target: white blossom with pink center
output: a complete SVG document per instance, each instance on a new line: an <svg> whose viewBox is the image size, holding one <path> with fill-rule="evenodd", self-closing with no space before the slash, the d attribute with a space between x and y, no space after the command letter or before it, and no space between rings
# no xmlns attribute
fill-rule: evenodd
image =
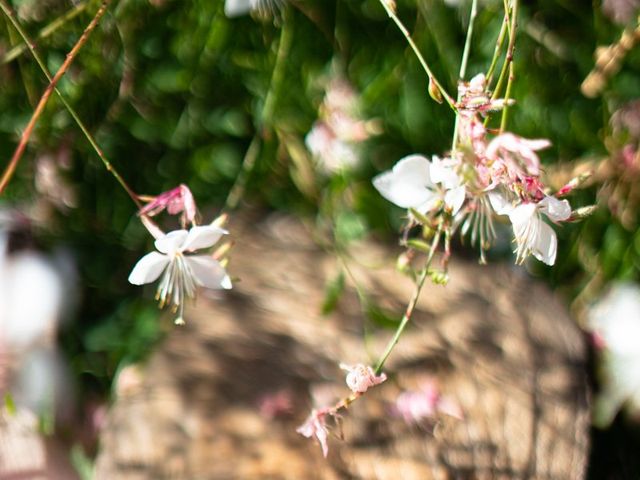
<svg viewBox="0 0 640 480"><path fill-rule="evenodd" d="M151 252L138 261L129 277L129 282L136 285L141 285L153 282L162 275L157 292L157 297L161 305L172 304L176 310L181 309L176 323L180 324L184 322L182 315L186 298L194 298L198 286L214 289L231 289L231 281L225 270L220 263L210 255L190 255L195 251L212 247L227 232L216 225L194 226L189 230L178 230L170 232L154 241L157 252Z"/></svg>

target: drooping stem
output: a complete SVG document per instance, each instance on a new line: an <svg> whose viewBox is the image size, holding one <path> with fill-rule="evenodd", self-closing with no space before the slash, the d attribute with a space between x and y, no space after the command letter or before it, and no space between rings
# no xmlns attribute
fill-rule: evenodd
<svg viewBox="0 0 640 480"><path fill-rule="evenodd" d="M41 40L48 37L85 10L89 4L88 0L85 0L73 6L70 10L51 22L41 30L36 36L36 40ZM0 64L6 64L12 61L21 55L27 50L33 48L35 42L26 42L25 42L15 46L5 53L0 61ZM7 10L4 8L8 6L5 4L2 9L7 14ZM12 19L12 24L16 25Z"/></svg>
<svg viewBox="0 0 640 480"><path fill-rule="evenodd" d="M375 367L375 374L379 375L382 371L384 364L398 342L404 330L408 324L412 316L421 292L430 270L430 266L441 239L443 231L442 224L440 224L433 238L430 250L424 266L418 276L415 289L399 325L398 326L394 335L387 345L386 349L378 361Z"/></svg>
<svg viewBox="0 0 640 480"><path fill-rule="evenodd" d="M394 8L390 6L389 1L391 0L379 0L389 16L394 22L404 36L429 78L434 84L447 102L452 110L456 111L455 101L447 92L439 81L435 76L415 43L407 29L398 17L394 10Z"/></svg>
<svg viewBox="0 0 640 480"><path fill-rule="evenodd" d="M256 131L242 161L241 169L225 201L225 208L230 209L236 208L245 191L246 185L254 168L260 151L261 139L264 134L264 129L270 126L276 108L276 104L284 77L287 56L291 48L293 37L293 27L294 23L291 19L289 9L285 6L282 11L283 21L275 63L269 87L261 114L257 121Z"/></svg>
<svg viewBox="0 0 640 480"><path fill-rule="evenodd" d="M18 145L13 155L0 180L0 194L2 193L11 179L14 172L23 154L30 137L36 124L57 84L67 71L81 49L87 41L91 33L97 26L100 20L105 13L111 0L104 0L102 4L91 21L85 29L82 35L68 54L64 62L50 81L38 103L31 118L22 134ZM9 18L13 18L13 13L4 9L8 6L4 2L1 4L4 11L9 14Z"/></svg>
<svg viewBox="0 0 640 480"><path fill-rule="evenodd" d="M463 52L459 74L459 80L464 82L468 62L475 21L477 14L477 0L472 0L469 20ZM452 148L451 146L452 153L455 153L457 144L459 128L460 116L456 115L454 126L454 131L452 141ZM460 100L460 96L458 93L458 101Z"/></svg>

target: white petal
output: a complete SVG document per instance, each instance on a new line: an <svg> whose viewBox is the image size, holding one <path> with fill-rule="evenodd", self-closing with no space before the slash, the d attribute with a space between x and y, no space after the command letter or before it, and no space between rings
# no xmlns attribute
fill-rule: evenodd
<svg viewBox="0 0 640 480"><path fill-rule="evenodd" d="M226 0L224 10L226 16L231 18L245 14L250 11L253 5L251 0Z"/></svg>
<svg viewBox="0 0 640 480"><path fill-rule="evenodd" d="M502 194L494 190L488 192L489 201L493 209L497 214L502 215L508 215L514 208L508 201L506 197Z"/></svg>
<svg viewBox="0 0 640 480"><path fill-rule="evenodd" d="M221 236L227 233L227 231L216 226L210 225L206 225L204 226L196 226L190 229L187 237L181 249L183 251L194 251L200 249L211 247L219 240Z"/></svg>
<svg viewBox="0 0 640 480"><path fill-rule="evenodd" d="M466 195L466 189L464 185L455 188L447 191L444 199L445 203L451 210L452 215L455 215L460 209L464 202Z"/></svg>
<svg viewBox="0 0 640 480"><path fill-rule="evenodd" d="M395 204L403 208L417 208L432 200L435 194L431 189L433 186L429 174L429 168L430 164L429 160L420 155L411 155L402 159L394 166L392 170L381 174L373 179L373 184L383 197Z"/></svg>
<svg viewBox="0 0 640 480"><path fill-rule="evenodd" d="M142 285L155 281L166 267L170 261L169 256L155 252L151 252L140 259L135 266L128 279L129 282L135 285Z"/></svg>
<svg viewBox="0 0 640 480"><path fill-rule="evenodd" d="M447 189L452 189L457 187L461 184L460 179L454 168L454 163L449 159L441 160L438 156L433 156L429 171L431 180L434 183L440 183Z"/></svg>
<svg viewBox="0 0 640 480"><path fill-rule="evenodd" d="M507 213L512 224L517 237L522 236L521 233L531 221L539 219L536 218L537 214L536 209L537 207L535 203L524 203L526 204L521 204L512 209Z"/></svg>
<svg viewBox="0 0 640 480"><path fill-rule="evenodd" d="M216 289L229 289L232 287L230 279L225 270L218 261L209 256L184 256L185 260L191 269L198 284L207 288Z"/></svg>
<svg viewBox="0 0 640 480"><path fill-rule="evenodd" d="M177 230L171 232L160 238L155 241L155 245L157 250L165 254L172 255L176 252L180 250L186 239L188 234L187 230Z"/></svg>
<svg viewBox="0 0 640 480"><path fill-rule="evenodd" d="M567 200L558 200L556 197L546 196L543 200L538 203L540 210L546 214L552 221L563 221L568 219L571 215L571 206Z"/></svg>
<svg viewBox="0 0 640 480"><path fill-rule="evenodd" d="M553 265L555 262L557 251L557 238L555 232L550 226L540 219L538 217L532 221L537 221L541 223L538 226L538 233L534 240L534 244L530 246L533 255L539 260L548 265Z"/></svg>

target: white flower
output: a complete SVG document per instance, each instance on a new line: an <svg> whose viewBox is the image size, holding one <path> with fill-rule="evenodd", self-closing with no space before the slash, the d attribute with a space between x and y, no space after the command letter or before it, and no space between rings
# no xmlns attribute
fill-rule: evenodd
<svg viewBox="0 0 640 480"><path fill-rule="evenodd" d="M542 219L541 214L543 213L554 222L565 221L571 216L571 208L567 200L559 200L554 197L547 196L538 203L525 203L515 206L510 205L503 196L496 192L490 192L489 197L495 211L501 215L508 215L512 224L517 245L516 252L516 263L522 263L529 254L533 254L537 259L548 265L554 265L557 252L557 238L553 229Z"/></svg>
<svg viewBox="0 0 640 480"><path fill-rule="evenodd" d="M373 179L374 186L384 198L403 208L412 208L423 214L438 208L442 202L455 214L460 208L465 198L465 189L451 163L433 156L434 164L422 155L413 154L398 161L391 171L384 172ZM441 184L444 189L436 187L436 183Z"/></svg>
<svg viewBox="0 0 640 480"><path fill-rule="evenodd" d="M622 405L626 402L629 409L636 414L640 409L640 286L632 283L615 284L608 294L590 309L588 317L588 326L597 337L602 348L600 357L603 387L597 398L594 408L594 422L599 426L606 426L611 422Z"/></svg>
<svg viewBox="0 0 640 480"><path fill-rule="evenodd" d="M218 261L208 255L186 255L194 251L211 247L227 232L219 227L210 225L206 226L195 226L188 231L184 230L173 231L155 240L155 246L158 252L151 252L138 261L129 277L129 282L136 285L151 283L160 277L164 273L158 287L157 298L162 306L171 303L175 309L180 308L180 314L175 323L183 323L182 316L185 298L194 298L198 286L214 289L231 289L231 281L225 270Z"/></svg>
<svg viewBox="0 0 640 480"><path fill-rule="evenodd" d="M224 8L225 15L230 18L240 16L252 11L257 12L262 15L271 13L276 9L280 7L284 0L226 0Z"/></svg>

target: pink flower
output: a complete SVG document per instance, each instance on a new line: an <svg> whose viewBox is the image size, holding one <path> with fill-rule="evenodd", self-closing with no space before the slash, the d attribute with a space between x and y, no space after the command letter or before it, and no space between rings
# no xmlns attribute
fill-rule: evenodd
<svg viewBox="0 0 640 480"><path fill-rule="evenodd" d="M139 211L140 216L154 216L166 209L169 214L174 215L181 213L181 222L184 227L189 223L193 224L197 213L196 205L192 193L186 185L182 184L171 190L162 193L152 200Z"/></svg>
<svg viewBox="0 0 640 480"><path fill-rule="evenodd" d="M347 371L346 382L349 388L355 393L365 393L369 388L383 383L387 378L386 374L383 373L378 376L376 376L373 370L370 366L366 366L362 364L358 364L354 366L344 365L346 364L340 364L340 368Z"/></svg>
<svg viewBox="0 0 640 480"><path fill-rule="evenodd" d="M429 379L424 381L419 390L410 391L404 391L396 399L395 409L403 418L407 424L418 424L435 417L439 414L444 414L458 419L462 419L462 413L457 403L441 394L434 380Z"/></svg>
<svg viewBox="0 0 640 480"><path fill-rule="evenodd" d="M316 437L320 443L324 457L327 457L328 453L328 430L326 424L326 416L328 412L324 409L320 410L313 409L311 413L303 425L297 428L297 432L307 438Z"/></svg>
<svg viewBox="0 0 640 480"><path fill-rule="evenodd" d="M285 388L272 392L266 393L259 398L258 405L259 411L262 416L268 419L272 419L285 416L291 414L293 410L293 402L291 390Z"/></svg>
<svg viewBox="0 0 640 480"><path fill-rule="evenodd" d="M532 140L523 138L507 132L497 136L488 144L485 155L489 158L503 163L509 173L511 179L524 176L523 168L530 175L538 176L540 160L535 152L551 145L547 139L540 139Z"/></svg>

